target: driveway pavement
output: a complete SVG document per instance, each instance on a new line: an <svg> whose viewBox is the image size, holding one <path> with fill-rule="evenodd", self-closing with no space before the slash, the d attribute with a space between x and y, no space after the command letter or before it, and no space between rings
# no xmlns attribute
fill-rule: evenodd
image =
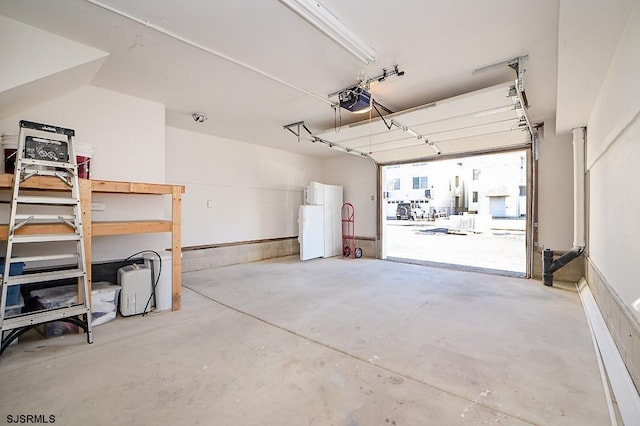
<svg viewBox="0 0 640 426"><path fill-rule="evenodd" d="M449 224L447 218L436 222L401 220L387 220L385 239L387 246L387 256L433 262L452 264L522 273L526 273L526 261L525 232L521 230L510 229L491 229L480 233L448 234Z"/></svg>

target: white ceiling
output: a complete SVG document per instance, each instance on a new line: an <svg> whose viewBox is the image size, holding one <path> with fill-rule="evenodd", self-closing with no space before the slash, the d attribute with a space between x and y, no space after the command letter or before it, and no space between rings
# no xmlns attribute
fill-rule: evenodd
<svg viewBox="0 0 640 426"><path fill-rule="evenodd" d="M334 126L333 109L319 98L355 83L360 69L372 77L397 63L406 75L371 84L371 92L375 99L396 112L492 86L515 78L515 72L504 66L473 75L473 69L527 54L525 83L533 121L556 116L559 0L477 0L441 1L408 0L401 2L371 0L366 2L327 0L320 1L377 52L377 63L366 66L277 0L193 0L189 2L174 0L102 0L103 4L135 17L149 25L126 18L86 0L22 0L0 2L0 14L107 52L108 56L92 81L93 85L163 103L167 109L167 125L311 155L330 155L335 152L320 144L300 143L282 126L302 119L315 134ZM202 47L199 49L154 30L153 25ZM210 118L202 124L193 123L191 112L205 112ZM343 125L364 118L346 112L342 114ZM278 81L265 77L254 70L271 75ZM317 94L312 96L290 86Z"/></svg>

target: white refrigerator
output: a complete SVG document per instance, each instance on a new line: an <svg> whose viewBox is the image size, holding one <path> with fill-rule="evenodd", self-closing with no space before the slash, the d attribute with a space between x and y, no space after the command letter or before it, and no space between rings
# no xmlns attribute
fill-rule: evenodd
<svg viewBox="0 0 640 426"><path fill-rule="evenodd" d="M341 210L343 202L343 186L329 185L316 182L312 182L304 188L304 205L300 205L298 221L299 225L300 260L306 260L321 257L330 257L342 254L342 233Z"/></svg>

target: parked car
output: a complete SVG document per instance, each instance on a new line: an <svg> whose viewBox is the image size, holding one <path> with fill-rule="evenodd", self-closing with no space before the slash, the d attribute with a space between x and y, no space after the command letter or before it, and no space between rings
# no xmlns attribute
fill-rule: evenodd
<svg viewBox="0 0 640 426"><path fill-rule="evenodd" d="M396 211L396 217L398 220L407 219L415 220L418 218L424 219L425 213L423 209L416 203L398 203Z"/></svg>

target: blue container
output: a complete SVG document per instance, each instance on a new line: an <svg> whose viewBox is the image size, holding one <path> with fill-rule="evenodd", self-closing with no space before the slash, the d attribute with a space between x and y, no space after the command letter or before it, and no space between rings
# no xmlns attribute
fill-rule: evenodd
<svg viewBox="0 0 640 426"><path fill-rule="evenodd" d="M14 286L9 286L7 290L7 297L6 306L9 307L18 304L20 300L20 288L19 284ZM15 263L11 263L9 272L9 276L22 275L26 263L20 262ZM0 258L0 274L4 274L4 258Z"/></svg>

